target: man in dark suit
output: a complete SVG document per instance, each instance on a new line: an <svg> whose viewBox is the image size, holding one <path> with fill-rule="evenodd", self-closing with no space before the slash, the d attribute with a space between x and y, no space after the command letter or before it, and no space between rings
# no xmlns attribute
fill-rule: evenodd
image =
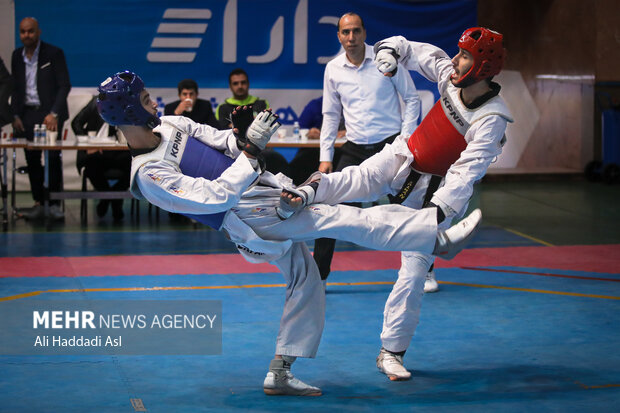
<svg viewBox="0 0 620 413"><path fill-rule="evenodd" d="M164 115L174 115L187 117L198 123L205 124L213 127L218 128L219 124L215 116L210 102L202 99L198 99L198 85L193 79L184 79L178 83L178 92L179 100L173 102L166 105L164 111Z"/></svg>
<svg viewBox="0 0 620 413"><path fill-rule="evenodd" d="M19 28L20 39L23 46L13 51L11 66L15 84L11 104L13 115L14 136L33 140L33 129L35 124L44 124L48 131L57 131L61 136L63 123L68 117L67 97L71 87L65 56L62 49L39 40L41 32L37 20L31 17L26 17L21 22ZM32 219L43 216L43 209L41 205L44 199L43 184L44 174L40 150L25 150L32 195L36 206L22 214L27 218ZM61 189L62 175L60 151L50 151L49 190L56 191ZM64 215L58 202L51 203L50 214L53 219L63 219Z"/></svg>

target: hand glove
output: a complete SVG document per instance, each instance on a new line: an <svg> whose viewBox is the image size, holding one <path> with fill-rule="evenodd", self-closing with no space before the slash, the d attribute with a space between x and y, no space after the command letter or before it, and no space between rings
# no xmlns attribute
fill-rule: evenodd
<svg viewBox="0 0 620 413"><path fill-rule="evenodd" d="M397 73L398 60L400 56L397 51L397 46L391 42L387 41L380 41L374 45L375 56L374 61L378 69L382 73L391 73L392 76Z"/></svg>
<svg viewBox="0 0 620 413"><path fill-rule="evenodd" d="M230 116L230 120L233 126L233 129L237 129L238 131L235 135L239 148L242 149L245 144L247 131L254 119L253 111L251 106L237 106L233 111Z"/></svg>
<svg viewBox="0 0 620 413"><path fill-rule="evenodd" d="M264 110L256 117L249 127L246 134L246 141L243 150L244 150L252 155L256 156L263 150L264 150L271 137L281 125L277 120L278 116L274 114L269 110Z"/></svg>

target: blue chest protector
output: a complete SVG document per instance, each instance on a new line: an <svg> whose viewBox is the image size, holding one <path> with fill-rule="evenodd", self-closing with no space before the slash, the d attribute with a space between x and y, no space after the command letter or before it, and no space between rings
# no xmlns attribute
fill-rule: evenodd
<svg viewBox="0 0 620 413"><path fill-rule="evenodd" d="M183 155L179 166L183 174L195 178L201 177L209 180L213 180L219 177L228 168L233 164L234 159L190 136L187 141ZM211 227L217 230L221 227L226 211L220 213L199 215L189 214L182 214L188 217Z"/></svg>

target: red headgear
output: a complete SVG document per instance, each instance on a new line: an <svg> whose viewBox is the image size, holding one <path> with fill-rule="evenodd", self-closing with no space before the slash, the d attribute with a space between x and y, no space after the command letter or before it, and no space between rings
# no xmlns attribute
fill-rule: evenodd
<svg viewBox="0 0 620 413"><path fill-rule="evenodd" d="M458 47L470 53L473 57L474 63L470 69L455 86L460 87L465 87L484 79L498 74L502 68L505 55L505 51L503 47L503 36L499 33L483 27L473 27L464 31L458 43Z"/></svg>

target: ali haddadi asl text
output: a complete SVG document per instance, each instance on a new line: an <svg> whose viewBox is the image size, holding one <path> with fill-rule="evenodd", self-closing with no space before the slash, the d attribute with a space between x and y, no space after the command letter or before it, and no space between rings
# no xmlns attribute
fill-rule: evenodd
<svg viewBox="0 0 620 413"><path fill-rule="evenodd" d="M36 337L33 347L122 347L122 336L107 336L104 340L100 335L92 337L76 336L72 336L68 338L65 338L61 336L52 335L51 337L47 335L40 335Z"/></svg>

